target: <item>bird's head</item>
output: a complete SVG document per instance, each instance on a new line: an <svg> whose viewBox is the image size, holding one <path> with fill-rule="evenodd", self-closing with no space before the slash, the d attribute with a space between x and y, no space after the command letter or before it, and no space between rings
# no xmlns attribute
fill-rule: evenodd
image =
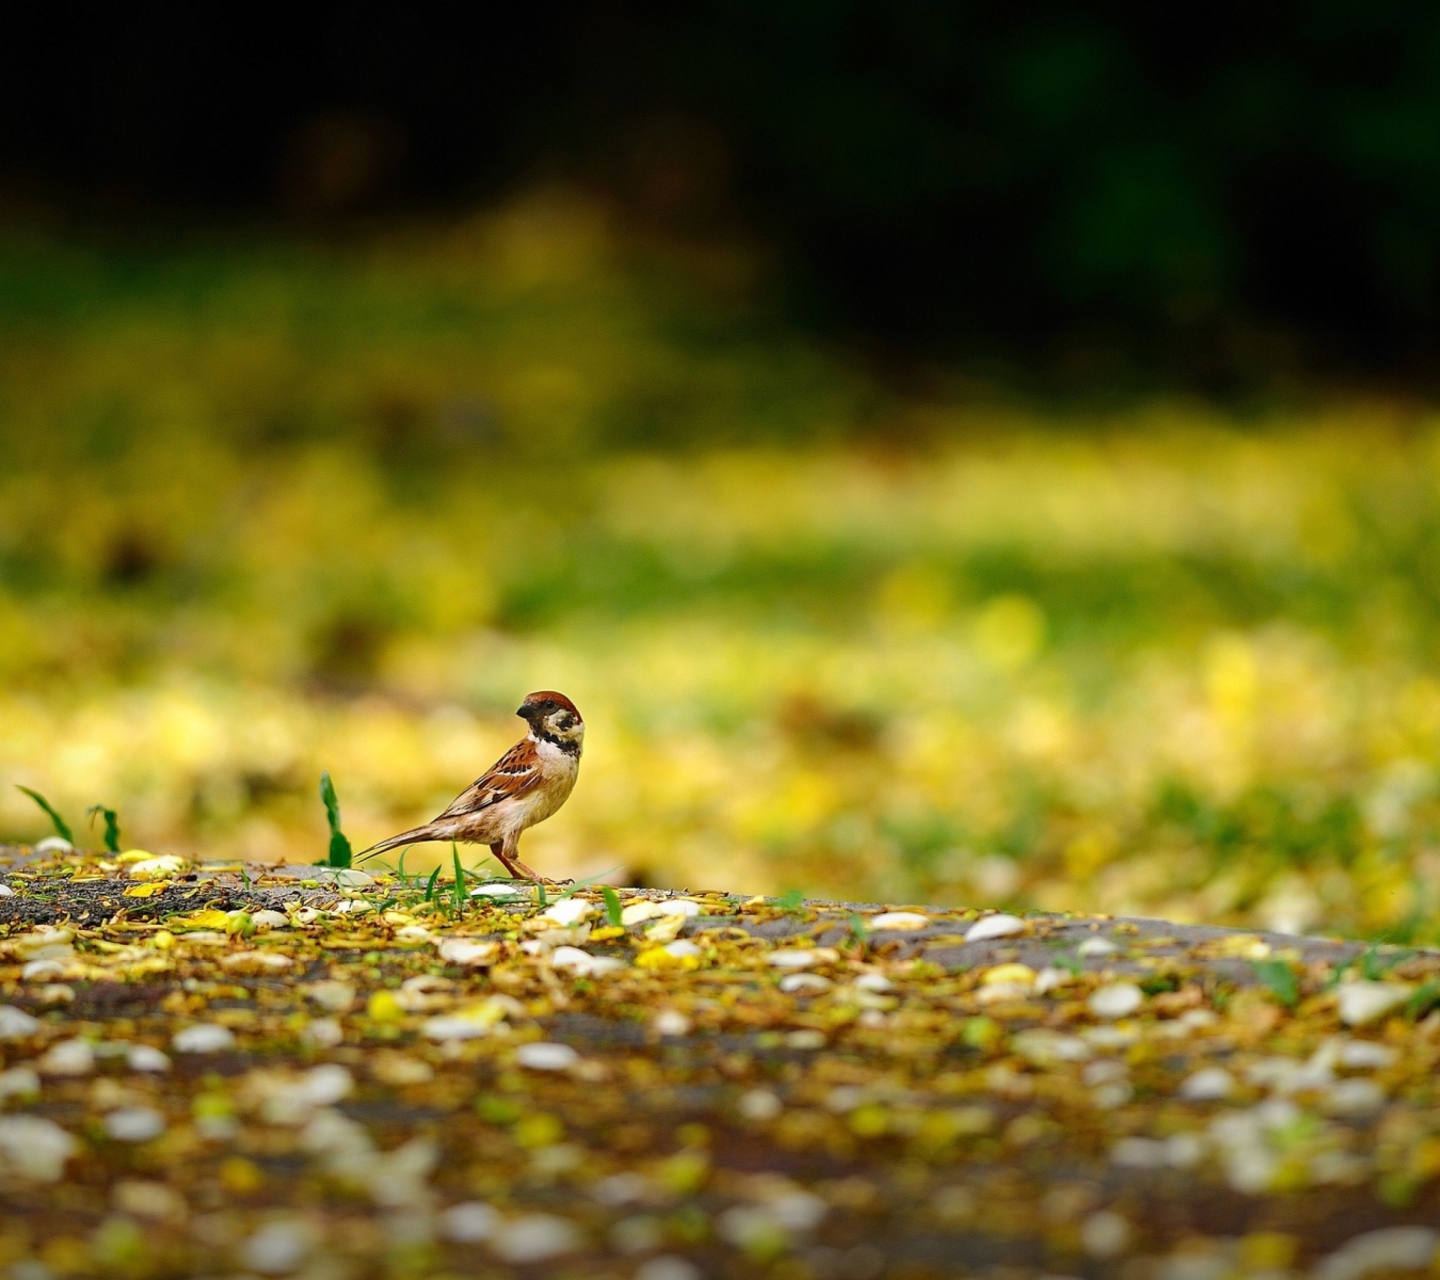
<svg viewBox="0 0 1440 1280"><path fill-rule="evenodd" d="M547 741L577 756L583 743L585 726L578 710L568 698L558 692L546 690L528 694L516 713L528 723L535 738Z"/></svg>

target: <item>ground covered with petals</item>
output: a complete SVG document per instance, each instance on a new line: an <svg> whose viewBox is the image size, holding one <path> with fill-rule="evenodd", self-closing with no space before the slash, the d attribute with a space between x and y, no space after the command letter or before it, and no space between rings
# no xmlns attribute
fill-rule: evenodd
<svg viewBox="0 0 1440 1280"><path fill-rule="evenodd" d="M1136 1280L1428 1274L1436 1264L1440 1215L1440 954L1134 920L838 904L727 895L445 880L295 866L269 868L12 848L1 870L0 1260L15 1280L73 1276L607 1276L659 1280L723 1277L1134 1276Z"/></svg>

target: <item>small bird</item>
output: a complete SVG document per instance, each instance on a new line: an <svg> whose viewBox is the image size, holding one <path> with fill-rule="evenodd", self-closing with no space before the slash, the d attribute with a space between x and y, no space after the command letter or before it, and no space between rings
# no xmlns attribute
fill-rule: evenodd
<svg viewBox="0 0 1440 1280"><path fill-rule="evenodd" d="M576 707L565 695L549 690L530 693L515 713L529 724L529 732L431 822L382 841L360 854L361 860L398 847L428 841L454 841L489 844L493 854L514 878L546 881L517 857L520 834L556 813L570 796L576 782L586 728Z"/></svg>

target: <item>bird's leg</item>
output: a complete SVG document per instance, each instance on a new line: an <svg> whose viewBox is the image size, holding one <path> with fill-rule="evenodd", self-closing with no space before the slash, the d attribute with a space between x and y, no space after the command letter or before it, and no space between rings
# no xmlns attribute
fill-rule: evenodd
<svg viewBox="0 0 1440 1280"><path fill-rule="evenodd" d="M533 874L526 869L526 875L522 876L520 865L513 859L511 851L507 850L506 846L508 842L497 841L490 844L490 848L493 855L502 865L510 876L515 879L526 878L533 878Z"/></svg>
<svg viewBox="0 0 1440 1280"><path fill-rule="evenodd" d="M507 842L508 847L503 852L497 855L511 870L512 876L534 881L541 884L554 885L571 882L560 882L541 875L522 862L518 856L518 835L513 842Z"/></svg>

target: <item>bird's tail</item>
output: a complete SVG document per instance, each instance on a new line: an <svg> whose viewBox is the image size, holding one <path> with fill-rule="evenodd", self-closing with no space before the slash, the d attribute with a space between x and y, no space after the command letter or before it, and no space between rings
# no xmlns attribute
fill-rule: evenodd
<svg viewBox="0 0 1440 1280"><path fill-rule="evenodd" d="M356 856L355 861L361 862L395 848L416 843L447 838L431 822L419 827L401 833L373 845Z"/></svg>

